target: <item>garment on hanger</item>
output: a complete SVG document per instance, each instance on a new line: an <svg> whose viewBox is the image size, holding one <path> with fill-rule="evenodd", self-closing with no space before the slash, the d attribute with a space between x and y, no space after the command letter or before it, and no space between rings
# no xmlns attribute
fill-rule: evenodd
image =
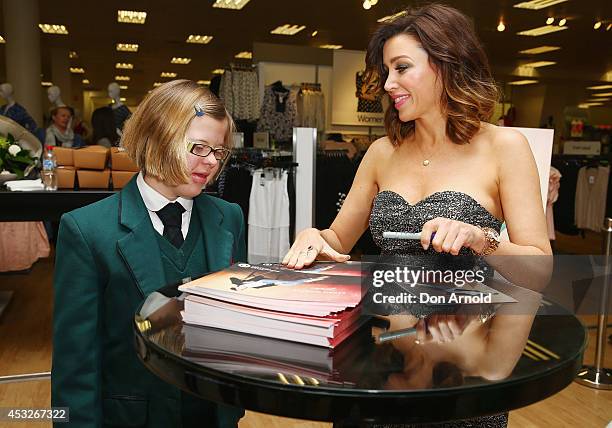
<svg viewBox="0 0 612 428"><path fill-rule="evenodd" d="M329 228L339 211L349 191L356 172L354 165L347 156L347 152L343 150L336 151L325 151L318 154L316 162L316 187L315 224L318 229L325 229Z"/></svg>
<svg viewBox="0 0 612 428"><path fill-rule="evenodd" d="M358 99L358 105L357 110L358 112L377 113L383 113L382 100L382 95L374 93L374 85L370 82L364 82L364 71L360 71L356 73L356 95Z"/></svg>
<svg viewBox="0 0 612 428"><path fill-rule="evenodd" d="M235 120L242 120L253 121L258 119L260 115L259 92L259 84L257 72L254 70L232 70L225 71L221 78L219 94L229 112Z"/></svg>
<svg viewBox="0 0 612 428"><path fill-rule="evenodd" d="M36 123L24 107L17 103L15 103L11 105L6 104L0 107L0 115L7 117L13 120L26 129L31 132L35 131L37 127Z"/></svg>
<svg viewBox="0 0 612 428"><path fill-rule="evenodd" d="M555 204L555 208L553 214L555 230L564 234L571 235L577 235L580 230L576 227L575 214L575 201L578 172L582 164L575 160L569 160L563 159L563 156L553 157L552 165L559 170L562 176L560 183L558 198Z"/></svg>
<svg viewBox="0 0 612 428"><path fill-rule="evenodd" d="M280 82L276 82L271 85L267 86L264 93L263 103L261 109L261 114L257 129L259 131L266 131L270 133L270 138L276 142L288 142L292 140L293 136L293 128L296 124L297 109L296 100L297 90L291 90L284 88Z"/></svg>
<svg viewBox="0 0 612 428"><path fill-rule="evenodd" d="M557 200L559 195L560 181L562 176L558 169L551 166L550 168L546 212L546 216L549 240L555 240L554 214L553 205Z"/></svg>
<svg viewBox="0 0 612 428"><path fill-rule="evenodd" d="M290 224L289 199L287 189L288 172L278 168L258 169L254 171L249 202L248 233L248 263L269 263L280 262L289 249L289 232Z"/></svg>
<svg viewBox="0 0 612 428"><path fill-rule="evenodd" d="M318 90L301 88L298 93L297 98L297 126L304 127L315 128L321 132L325 130L325 100L323 92L319 89Z"/></svg>
<svg viewBox="0 0 612 428"><path fill-rule="evenodd" d="M607 194L610 166L600 166L594 167L583 167L579 170L577 184L576 193L575 214L577 227L581 229L589 229L600 233L603 224L606 208Z"/></svg>

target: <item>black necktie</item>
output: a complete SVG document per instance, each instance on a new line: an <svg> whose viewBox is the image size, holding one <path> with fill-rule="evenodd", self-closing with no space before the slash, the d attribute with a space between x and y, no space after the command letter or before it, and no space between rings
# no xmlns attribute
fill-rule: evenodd
<svg viewBox="0 0 612 428"><path fill-rule="evenodd" d="M165 207L158 211L156 213L161 220L164 226L163 235L171 243L177 248L180 248L184 241L181 229L182 223L182 214L185 210L183 206L177 202L172 203L168 203Z"/></svg>

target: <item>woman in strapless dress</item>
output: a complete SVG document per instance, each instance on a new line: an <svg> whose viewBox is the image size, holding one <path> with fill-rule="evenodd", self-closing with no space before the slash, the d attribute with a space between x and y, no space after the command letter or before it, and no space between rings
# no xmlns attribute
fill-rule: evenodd
<svg viewBox="0 0 612 428"><path fill-rule="evenodd" d="M351 189L339 213L328 230L308 229L301 231L282 262L289 267L299 269L317 260L347 261L349 252L368 226L383 254L398 255L438 254L447 257L470 254L478 255L504 276L504 267L496 256L543 256L551 254L536 165L527 140L517 131L488 124L498 97L497 88L491 74L487 58L474 30L471 20L454 8L434 4L409 10L401 16L381 24L370 40L366 57L367 77L378 82L378 90L387 94L390 102L385 113L386 136L374 142L362 160ZM429 340L447 341L463 334L451 320L430 326ZM420 242L383 238L383 231L421 232ZM502 415L492 421L480 420L468 426L505 426L506 416ZM498 234L504 221L510 240L500 242Z"/></svg>

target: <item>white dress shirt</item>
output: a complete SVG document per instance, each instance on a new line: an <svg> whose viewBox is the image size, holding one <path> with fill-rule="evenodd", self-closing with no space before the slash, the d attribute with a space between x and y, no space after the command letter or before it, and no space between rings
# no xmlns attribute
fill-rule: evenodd
<svg viewBox="0 0 612 428"><path fill-rule="evenodd" d="M188 232L193 204L193 200L181 197L178 198L174 201L169 200L158 192L145 182L142 172L140 172L137 177L137 186L149 214L153 227L159 234L163 236L164 227L163 223L156 213L168 204L168 203L177 202L181 204L185 210L182 214L182 220L181 229L183 237L185 240Z"/></svg>

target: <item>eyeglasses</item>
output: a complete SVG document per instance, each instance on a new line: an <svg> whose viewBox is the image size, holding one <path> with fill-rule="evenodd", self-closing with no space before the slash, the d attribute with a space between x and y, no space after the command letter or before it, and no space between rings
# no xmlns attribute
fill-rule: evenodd
<svg viewBox="0 0 612 428"><path fill-rule="evenodd" d="M188 142L188 151L193 154L200 157L207 157L212 153L216 160L220 161L224 161L230 154L230 150L226 148L213 148L207 145L193 142Z"/></svg>

